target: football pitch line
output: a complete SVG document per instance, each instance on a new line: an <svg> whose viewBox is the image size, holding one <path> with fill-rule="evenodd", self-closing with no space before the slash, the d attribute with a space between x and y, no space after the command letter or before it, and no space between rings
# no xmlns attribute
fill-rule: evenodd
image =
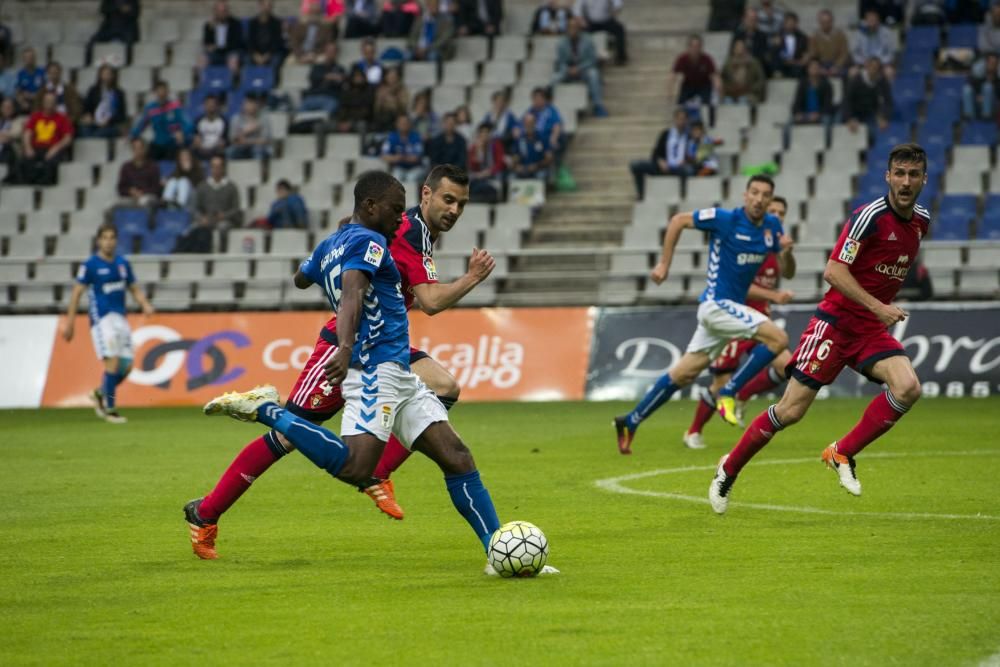
<svg viewBox="0 0 1000 667"><path fill-rule="evenodd" d="M795 506L731 501L730 506L744 508L818 515L841 516L850 515L863 517L916 520L922 519L935 520L982 520L993 521L1000 520L1000 516L977 514L918 513L904 512L864 512L844 510L829 510L805 506ZM697 496L668 492L634 489L624 485L625 482L664 475L700 471L716 471L717 465L702 465L660 469L597 480L594 486L612 493L646 496L704 504L710 504L707 495L707 477L705 495ZM952 452L874 453L864 455L864 459L887 459L991 456L1000 454L1000 450L975 450ZM765 460L753 465L793 465L806 463L821 464L819 457ZM1000 667L1000 654L997 655L997 667Z"/></svg>

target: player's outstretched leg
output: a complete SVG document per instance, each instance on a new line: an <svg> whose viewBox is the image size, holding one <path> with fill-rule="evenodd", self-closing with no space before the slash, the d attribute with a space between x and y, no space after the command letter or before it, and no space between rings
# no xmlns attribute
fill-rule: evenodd
<svg viewBox="0 0 1000 667"><path fill-rule="evenodd" d="M711 392L711 389L702 389L693 420L687 431L683 437L683 442L685 446L691 449L705 449L707 446L702 437L702 431L705 424L709 421L716 410L715 399Z"/></svg>
<svg viewBox="0 0 1000 667"><path fill-rule="evenodd" d="M754 347L745 363L737 370L726 384L720 391L717 400L717 408L720 415L728 423L735 426L741 426L740 422L737 418L735 408L735 395L741 388L783 352L787 354L788 338L787 334L769 320L765 320L758 328L754 335L754 339L761 342Z"/></svg>
<svg viewBox="0 0 1000 667"><path fill-rule="evenodd" d="M202 497L189 501L184 507L185 519L189 527L190 538L195 555L204 560L213 560L218 558L215 543L217 536L217 524L206 520L200 515L199 508L202 503Z"/></svg>
<svg viewBox="0 0 1000 667"><path fill-rule="evenodd" d="M131 360L116 357L104 359L105 370L102 377L101 387L93 392L92 398L95 402L95 412L109 423L118 424L125 424L128 420L119 414L116 407L116 389L124 380L131 368Z"/></svg>
<svg viewBox="0 0 1000 667"><path fill-rule="evenodd" d="M615 417L613 422L616 432L618 449L621 454L631 454L631 443L640 424L667 401L681 386L675 383L669 372L662 376L645 395L631 412L625 415Z"/></svg>

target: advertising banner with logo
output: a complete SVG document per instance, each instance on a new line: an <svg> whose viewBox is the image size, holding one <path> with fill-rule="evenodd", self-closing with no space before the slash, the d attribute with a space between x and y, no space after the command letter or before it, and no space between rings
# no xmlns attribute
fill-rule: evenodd
<svg viewBox="0 0 1000 667"><path fill-rule="evenodd" d="M911 317L892 328L893 335L902 341L923 383L925 396L980 397L1000 393L1000 304L906 304ZM596 319L586 393L588 400L636 399L683 354L696 325L696 309L692 307L602 309ZM844 371L834 384L824 389L820 396L860 396L874 393L878 387L853 371ZM813 312L813 306L775 308L775 319L787 329L793 348ZM708 374L699 379L698 384L708 385ZM693 391L689 390L676 396L693 397Z"/></svg>
<svg viewBox="0 0 1000 667"><path fill-rule="evenodd" d="M328 314L320 312L288 313L159 314L149 318L129 316L135 350L134 369L118 392L120 406L200 405L221 392L269 382L287 393L307 360ZM548 309L467 309L444 312L432 318L416 313L411 316L411 340L442 363L458 379L463 388L462 400L565 400L582 399L590 341L592 315L584 308ZM70 344L50 332L48 340L54 339L41 404L47 406L87 406L87 397L99 381L101 366L93 351L85 316L77 322L77 335Z"/></svg>

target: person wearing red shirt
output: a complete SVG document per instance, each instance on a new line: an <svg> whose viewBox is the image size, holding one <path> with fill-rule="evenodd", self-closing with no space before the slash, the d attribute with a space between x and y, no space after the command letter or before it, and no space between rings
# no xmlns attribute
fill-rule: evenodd
<svg viewBox="0 0 1000 667"><path fill-rule="evenodd" d="M502 190L506 165L503 144L498 138L492 136L494 126L488 122L483 122L478 127L476 136L468 148L467 164L470 180L470 201L477 202L494 203L498 201Z"/></svg>
<svg viewBox="0 0 1000 667"><path fill-rule="evenodd" d="M29 117L23 135L23 159L20 165L20 179L22 183L36 185L50 185L56 182L57 165L72 142L74 129L67 115L56 110L57 99L55 93L48 91L43 96L41 109L32 113Z"/></svg>
<svg viewBox="0 0 1000 667"><path fill-rule="evenodd" d="M702 38L697 35L693 35L689 38L687 50L676 59L672 69L675 74L674 94L679 105L699 97L701 104L713 104L713 97L717 97L721 88L721 81L714 60L702 50L703 45Z"/></svg>
<svg viewBox="0 0 1000 667"><path fill-rule="evenodd" d="M875 396L853 429L823 450L821 459L837 473L840 485L853 495L861 496L861 485L855 474L855 456L870 443L890 430L921 396L921 384L901 344L887 329L908 317L908 312L892 303L919 252L920 242L929 230L929 212L916 203L927 178L927 154L918 144L907 143L895 146L890 153L886 172L889 194L856 209L844 227L827 263L823 278L831 285L803 334L787 368L788 384L781 400L756 417L733 450L722 458L709 488L709 499L715 513L725 513L733 484L744 465L781 430L801 420L823 386L832 383L846 366L888 389Z"/></svg>

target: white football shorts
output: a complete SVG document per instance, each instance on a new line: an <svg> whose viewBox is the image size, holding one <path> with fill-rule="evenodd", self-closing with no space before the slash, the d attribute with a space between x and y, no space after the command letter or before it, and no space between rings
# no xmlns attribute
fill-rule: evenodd
<svg viewBox="0 0 1000 667"><path fill-rule="evenodd" d="M340 389L345 402L342 418L341 435L345 437L369 432L384 443L393 433L407 449L411 448L414 441L432 424L448 420L447 411L431 390L413 373L392 362L380 363L371 374L351 367Z"/></svg>
<svg viewBox="0 0 1000 667"><path fill-rule="evenodd" d="M767 316L743 304L725 299L701 302L697 312L698 326L687 347L686 352L705 352L713 359L718 356L727 343L734 339L751 339L761 324L768 320Z"/></svg>
<svg viewBox="0 0 1000 667"><path fill-rule="evenodd" d="M130 328L124 316L118 313L107 313L91 327L92 340L97 357L101 359L118 357L132 359L134 355Z"/></svg>

